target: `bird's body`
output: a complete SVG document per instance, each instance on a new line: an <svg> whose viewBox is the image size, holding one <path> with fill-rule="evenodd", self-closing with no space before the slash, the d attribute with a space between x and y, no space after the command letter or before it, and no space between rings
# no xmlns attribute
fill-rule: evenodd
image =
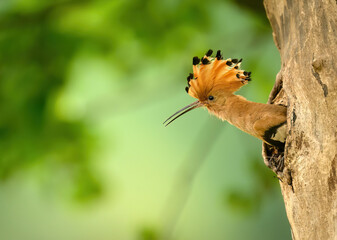
<svg viewBox="0 0 337 240"><path fill-rule="evenodd" d="M165 121L170 120L167 125L183 114L195 108L202 107L206 107L210 113L225 121L225 120L243 131L256 137L268 144L276 147L281 150L283 150L286 137L286 107L279 105L265 104L252 102L247 100L243 97L238 95L233 94L250 80L251 73L239 69L242 60L232 59L223 60L219 50L215 58L211 57L212 52L210 49L201 60L195 56L193 59L193 73L190 74L187 79L189 86L185 88L189 95L197 99L197 101L178 111Z"/></svg>
<svg viewBox="0 0 337 240"><path fill-rule="evenodd" d="M256 137L269 144L281 148L284 144L286 136L286 107L279 105L275 105L252 102L247 100L241 96L232 94L220 105L207 107L210 113L216 116L222 120L227 121L241 130L251 135ZM276 126L280 126L273 131L267 132Z"/></svg>

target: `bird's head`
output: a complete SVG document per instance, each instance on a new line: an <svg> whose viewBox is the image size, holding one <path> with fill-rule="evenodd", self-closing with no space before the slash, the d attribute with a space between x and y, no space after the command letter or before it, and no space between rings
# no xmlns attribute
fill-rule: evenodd
<svg viewBox="0 0 337 240"><path fill-rule="evenodd" d="M166 126L182 115L198 107L206 107L210 112L215 113L225 104L227 98L250 81L250 72L247 72L240 69L240 66L242 59L229 59L223 60L220 50L217 52L215 57L211 56L214 51L210 50L200 60L197 56L193 58L193 72L187 78L188 85L185 89L189 95L197 99L198 100L178 111L167 119L164 123Z"/></svg>

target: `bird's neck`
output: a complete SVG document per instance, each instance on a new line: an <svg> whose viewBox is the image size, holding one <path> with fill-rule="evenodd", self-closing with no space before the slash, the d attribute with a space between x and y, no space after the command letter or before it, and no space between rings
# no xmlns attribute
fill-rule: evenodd
<svg viewBox="0 0 337 240"><path fill-rule="evenodd" d="M260 138L260 136L256 136L254 128L254 124L258 119L260 115L256 112L260 107L261 103L257 103L246 100L244 97L237 95L232 95L227 97L224 102L215 109L210 111L219 118L227 121L233 125L246 132L252 135Z"/></svg>
<svg viewBox="0 0 337 240"><path fill-rule="evenodd" d="M209 108L210 112L223 120L226 120L233 125L245 132L258 138L271 145L282 147L283 146L287 135L286 131L287 111L286 107L280 105L256 103L246 100L244 97L236 95L231 95L218 105L213 107L213 109Z"/></svg>

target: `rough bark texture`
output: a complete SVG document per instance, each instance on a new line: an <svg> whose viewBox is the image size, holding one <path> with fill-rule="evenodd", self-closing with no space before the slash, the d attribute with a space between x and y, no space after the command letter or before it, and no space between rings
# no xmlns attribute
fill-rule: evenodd
<svg viewBox="0 0 337 240"><path fill-rule="evenodd" d="M279 172L281 189L284 199L287 214L292 231L293 239L300 240L309 240L319 239L324 240L337 239L337 123L337 63L336 59L337 53L337 4L335 0L265 0L264 2L267 14L273 29L274 40L280 52L282 67L277 78L277 85L271 95L270 102L288 104L288 128L289 132L284 155L284 167L283 172Z"/></svg>

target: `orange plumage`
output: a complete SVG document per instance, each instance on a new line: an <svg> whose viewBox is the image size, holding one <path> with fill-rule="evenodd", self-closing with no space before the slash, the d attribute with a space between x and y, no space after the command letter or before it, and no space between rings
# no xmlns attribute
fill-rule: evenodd
<svg viewBox="0 0 337 240"><path fill-rule="evenodd" d="M247 84L250 79L250 73L244 71L240 69L241 60L233 59L229 59L223 60L221 56L220 51L217 52L217 56L214 58L211 57L212 52L211 50L206 53L206 55L199 61L198 57L194 57L193 62L193 74L189 76L188 83L189 84L188 91L189 95L202 101L207 99L208 95L212 92L220 92L225 95L231 94L240 89L243 85Z"/></svg>
<svg viewBox="0 0 337 240"><path fill-rule="evenodd" d="M283 149L286 137L286 106L257 103L246 100L244 97L233 94L250 80L250 73L240 69L241 60L233 59L229 59L223 60L220 51L217 52L216 57L211 57L213 50L209 50L201 60L197 57L193 57L193 72L188 77L188 87L186 87L187 94L199 100L178 111L166 120L164 123L168 122L166 126L182 115L198 107L206 107L210 113L223 120L225 120L242 130L262 140L268 144Z"/></svg>

